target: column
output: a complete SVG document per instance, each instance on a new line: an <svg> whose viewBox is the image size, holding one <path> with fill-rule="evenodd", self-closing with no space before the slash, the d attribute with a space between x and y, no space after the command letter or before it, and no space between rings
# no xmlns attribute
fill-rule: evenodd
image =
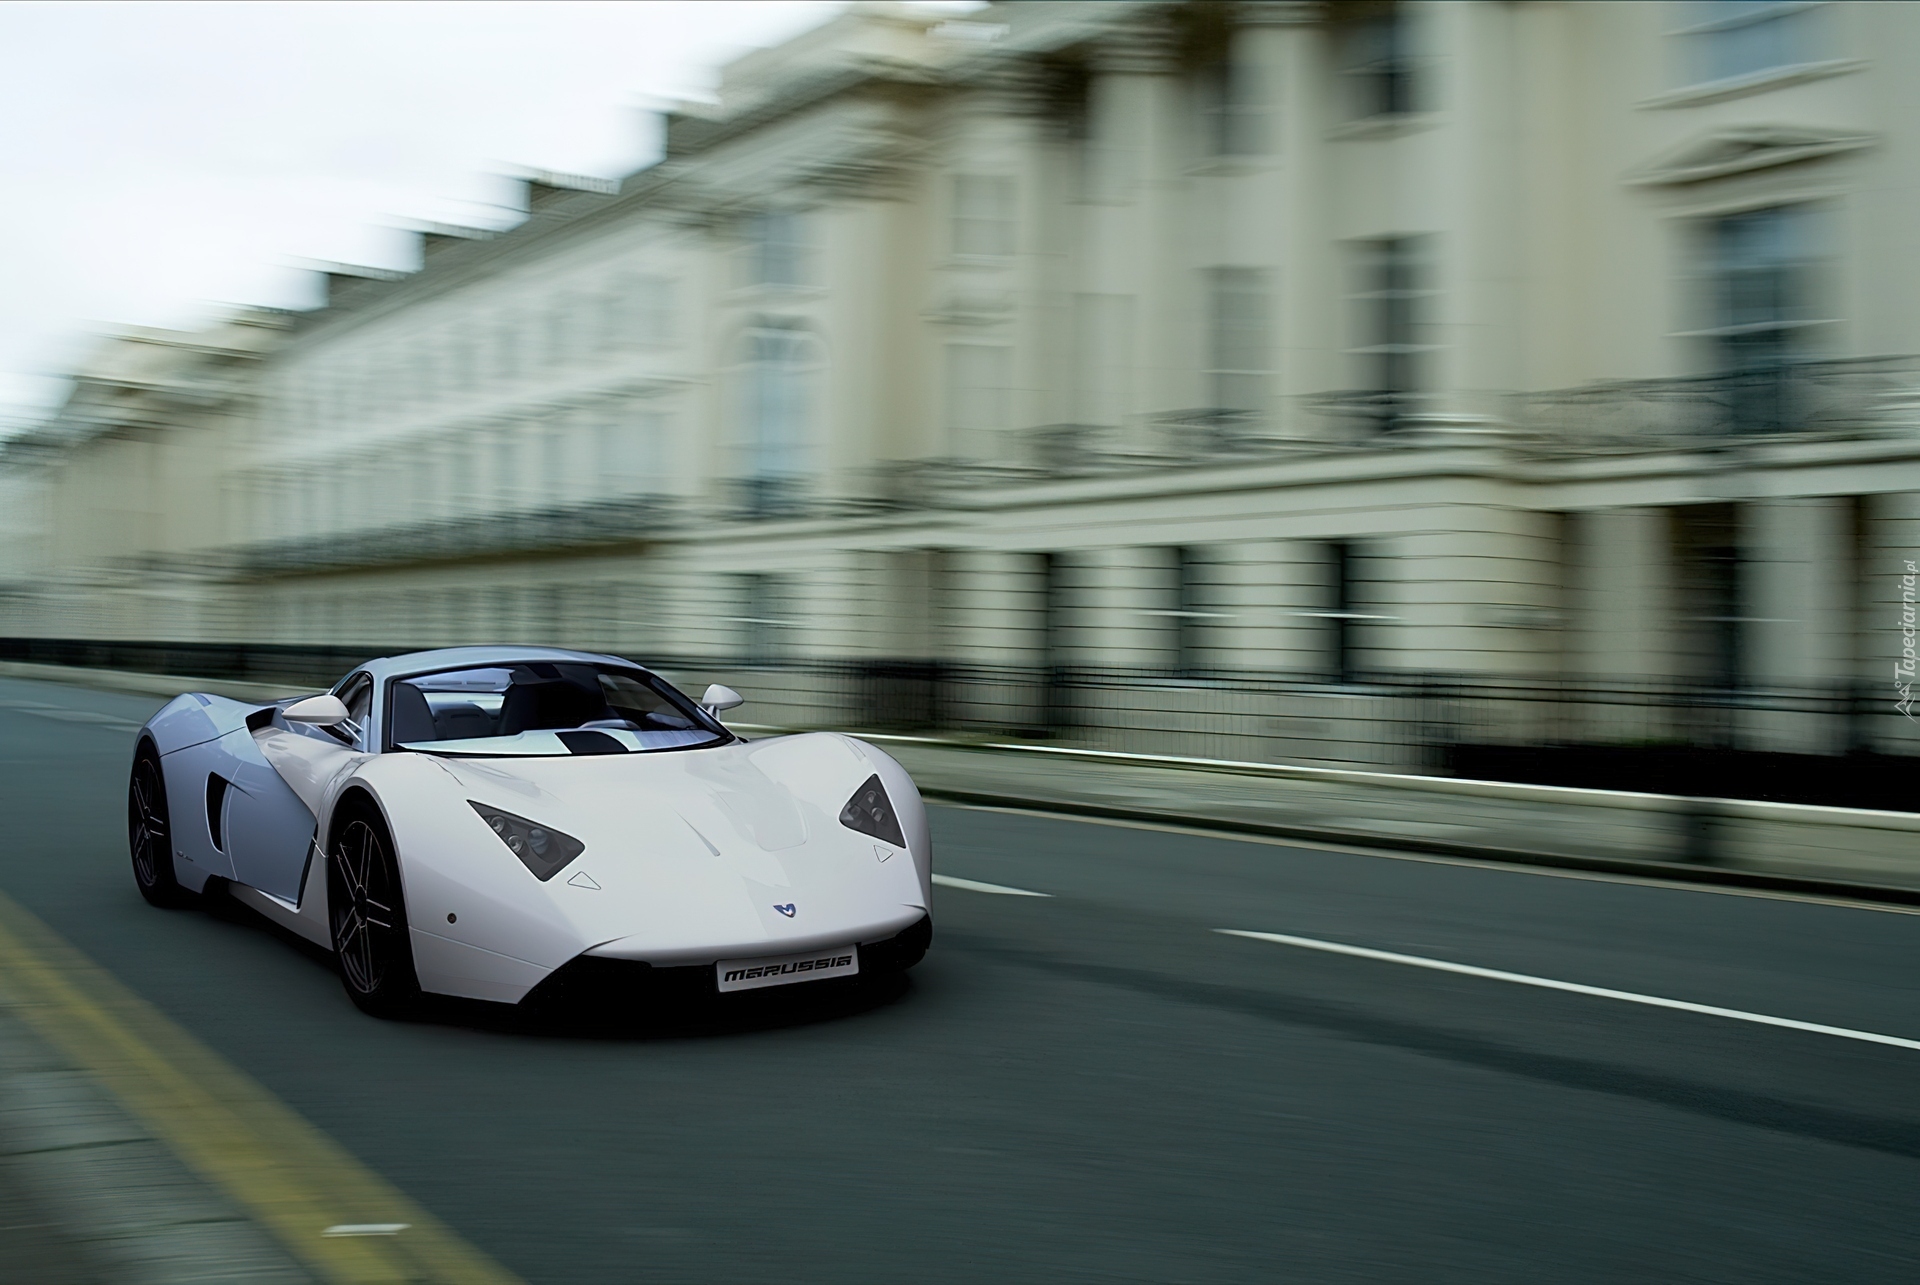
<svg viewBox="0 0 1920 1285"><path fill-rule="evenodd" d="M1823 685L1845 680L1852 670L1853 561L1852 502L1843 496L1757 500L1741 507L1741 523L1748 584L1744 614L1748 617L1749 674L1763 685Z"/></svg>
<svg viewBox="0 0 1920 1285"><path fill-rule="evenodd" d="M1673 591L1666 511L1656 508L1628 508L1572 514L1569 668L1573 676L1598 679L1665 678L1673 674L1671 598Z"/></svg>
<svg viewBox="0 0 1920 1285"><path fill-rule="evenodd" d="M1221 617L1215 629L1220 665L1266 677L1318 676L1327 669L1325 620L1313 613L1328 611L1324 569L1324 548L1320 542L1296 540L1261 540L1214 546L1217 561L1214 604Z"/></svg>

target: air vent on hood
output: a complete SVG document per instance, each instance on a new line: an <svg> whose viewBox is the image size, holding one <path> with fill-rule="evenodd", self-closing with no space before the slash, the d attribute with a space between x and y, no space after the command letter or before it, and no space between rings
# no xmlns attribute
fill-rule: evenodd
<svg viewBox="0 0 1920 1285"><path fill-rule="evenodd" d="M605 732L594 730L557 731L556 736L574 755L617 754L629 752L627 746Z"/></svg>

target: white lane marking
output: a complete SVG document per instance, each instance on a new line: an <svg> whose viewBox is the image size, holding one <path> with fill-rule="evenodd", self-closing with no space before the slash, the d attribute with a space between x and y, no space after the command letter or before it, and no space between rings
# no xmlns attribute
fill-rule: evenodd
<svg viewBox="0 0 1920 1285"><path fill-rule="evenodd" d="M938 885L969 891L993 894L1032 897L1051 897L1049 894L965 879L939 874L934 874L931 881Z"/></svg>
<svg viewBox="0 0 1920 1285"><path fill-rule="evenodd" d="M1217 933L1422 968L1658 1007L1916 1050L1920 1050L1920 1041L1750 1012L1556 980L1284 934L1230 929L1215 929Z"/></svg>
<svg viewBox="0 0 1920 1285"><path fill-rule="evenodd" d="M387 1236L394 1235L410 1227L408 1223L388 1223L386 1224L345 1224L330 1226L323 1231L322 1235L328 1237L363 1236Z"/></svg>

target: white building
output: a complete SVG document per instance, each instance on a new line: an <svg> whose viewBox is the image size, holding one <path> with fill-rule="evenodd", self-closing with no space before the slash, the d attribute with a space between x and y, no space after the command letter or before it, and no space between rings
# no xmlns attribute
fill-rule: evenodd
<svg viewBox="0 0 1920 1285"><path fill-rule="evenodd" d="M1317 729L1362 675L1473 674L1534 683L1573 678L1806 690L1863 681L1890 705L1904 561L1920 553L1920 225L1910 215L1920 175L1920 8L1900 3L1535 1L1231 3L1005 3L955 19L873 3L726 69L719 106L670 116L666 159L616 186L550 176L529 183L527 222L500 237L423 236L423 268L398 280L335 278L329 307L298 319L253 373L210 494L143 485L196 512L198 545L166 552L203 573L193 619L95 609L84 628L387 648L481 639L557 641L712 662L935 660L962 666L1094 667L1147 682L1197 672L1287 679L1266 752L1366 759L1287 743L1286 719ZM55 551L17 578L19 633L73 633L80 617L33 608L35 585L108 582L94 553ZM1767 716L1775 744L1833 750L1839 722ZM54 506L120 503L101 469ZM101 445L70 444L68 474Z"/></svg>

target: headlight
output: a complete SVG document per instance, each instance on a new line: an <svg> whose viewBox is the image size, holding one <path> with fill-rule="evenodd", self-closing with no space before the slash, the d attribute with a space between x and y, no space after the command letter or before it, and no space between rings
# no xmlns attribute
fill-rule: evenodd
<svg viewBox="0 0 1920 1285"><path fill-rule="evenodd" d="M877 773L864 782L842 809L839 819L842 824L856 831L905 849L906 841L893 807Z"/></svg>
<svg viewBox="0 0 1920 1285"><path fill-rule="evenodd" d="M524 818L470 801L470 805L501 840L540 881L547 881L584 850L584 844L571 836Z"/></svg>

